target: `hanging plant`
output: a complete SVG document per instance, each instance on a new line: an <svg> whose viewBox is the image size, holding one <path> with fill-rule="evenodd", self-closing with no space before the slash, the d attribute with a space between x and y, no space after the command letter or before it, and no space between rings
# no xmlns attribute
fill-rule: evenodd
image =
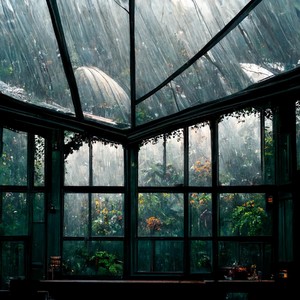
<svg viewBox="0 0 300 300"><path fill-rule="evenodd" d="M73 153L74 151L78 151L83 145L85 143L90 145L97 142L101 142L105 145L109 145L113 147L118 148L119 144L108 140L106 139L95 136L92 136L86 133L74 133L73 135L70 133L66 133L69 135L66 137L68 141L64 143L64 156L65 160L68 156L68 155Z"/></svg>

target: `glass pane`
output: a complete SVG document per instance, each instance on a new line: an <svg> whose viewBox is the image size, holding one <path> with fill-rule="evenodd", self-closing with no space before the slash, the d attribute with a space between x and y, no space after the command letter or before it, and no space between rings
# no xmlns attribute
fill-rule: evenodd
<svg viewBox="0 0 300 300"><path fill-rule="evenodd" d="M124 195L120 194L92 194L92 210L91 214L92 220L92 235L101 236L124 236Z"/></svg>
<svg viewBox="0 0 300 300"><path fill-rule="evenodd" d="M35 146L34 165L34 182L35 186L42 186L44 185L45 167L45 139L37 135L35 135Z"/></svg>
<svg viewBox="0 0 300 300"><path fill-rule="evenodd" d="M13 1L7 0L0 3L0 35L1 44L0 53L0 91L5 94L22 101L45 107L57 111L69 113L73 113L73 105L71 99L68 85L63 68L58 47L46 1L33 0L19 1Z"/></svg>
<svg viewBox="0 0 300 300"><path fill-rule="evenodd" d="M279 261L285 263L289 262L293 262L293 247L294 249L293 242L293 234L294 230L293 226L294 222L294 209L292 195L288 193L287 194L281 195L280 199L278 203L279 204L278 213L279 214L278 231L279 236L278 243L278 251Z"/></svg>
<svg viewBox="0 0 300 300"><path fill-rule="evenodd" d="M212 236L212 207L211 194L205 193L191 193L189 196L190 218L190 236Z"/></svg>
<svg viewBox="0 0 300 300"><path fill-rule="evenodd" d="M297 155L297 170L300 170L300 101L296 101L296 137Z"/></svg>
<svg viewBox="0 0 300 300"><path fill-rule="evenodd" d="M95 276L116 277L121 278L123 273L123 242L117 241L97 241L88 243L83 241L64 241L63 246L63 275L88 276Z"/></svg>
<svg viewBox="0 0 300 300"><path fill-rule="evenodd" d="M0 280L1 278L0 286L9 289L9 283L10 279L14 278L23 279L25 278L25 249L24 242L20 241L14 241L16 242L8 241L0 241L0 269L1 273Z"/></svg>
<svg viewBox="0 0 300 300"><path fill-rule="evenodd" d="M0 234L7 236L20 236L28 234L28 206L27 195L23 193L14 193L10 192L4 193L0 193L0 203L1 207L0 224Z"/></svg>
<svg viewBox="0 0 300 300"><path fill-rule="evenodd" d="M264 157L263 161L264 179L264 183L267 184L274 184L275 182L275 143L274 139L273 120L273 113L272 111L267 109L265 112L264 125L264 141L263 145Z"/></svg>
<svg viewBox="0 0 300 300"><path fill-rule="evenodd" d="M115 145L105 144L102 142L97 142L92 144L93 154L93 186L124 186L124 153L122 145Z"/></svg>
<svg viewBox="0 0 300 300"><path fill-rule="evenodd" d="M192 106L207 103L239 92L258 82L298 67L300 54L300 32L296 28L300 27L299 8L295 1L267 0L261 2L248 14L246 18L218 43L205 53L192 65L158 91L137 105L136 123L141 124L179 112ZM136 39L141 44L137 56L138 66L143 66L145 70L140 77L137 71L137 93L139 97L144 96L139 94L140 89L149 90L148 86L158 86L167 75L175 71L173 61L177 61L182 66L181 62L191 56L191 49L196 41L199 50L203 49L202 42L209 30L217 31L220 23L222 28L227 20L245 4L240 1L223 1L209 1L209 5L212 9L213 17L209 14L205 14L207 19L199 23L204 14L198 7L206 6L206 1L191 1L195 6L186 13L183 7L188 1L175 1L185 14L178 19L184 19L179 26L184 26L190 14L197 14L187 22L190 27L186 28L182 27L176 33L177 23L172 19L177 11L171 9L174 0L167 5L162 0L163 4L154 6L151 1L150 8L155 12L160 8L167 13L155 18L155 13L150 11L148 21L155 19L158 25L151 26L147 23L149 29L160 34L148 34L144 28L144 17L139 23L146 34L141 35L142 40ZM159 49L159 54L155 51L150 52L152 47L163 44ZM155 74L151 74L150 63L153 67ZM200 31L198 29L206 25L210 26ZM192 42L187 42L189 33ZM166 35L171 28L171 36ZM170 22L164 24L165 19ZM203 12L208 12L204 8ZM153 58L153 63L149 58ZM238 10L234 10L238 6Z"/></svg>
<svg viewBox="0 0 300 300"><path fill-rule="evenodd" d="M32 279L41 279L45 277L45 266L46 246L45 223L34 223L32 227Z"/></svg>
<svg viewBox="0 0 300 300"><path fill-rule="evenodd" d="M265 194L255 194L245 193L233 194L227 193L229 194L220 194L219 203L219 234L222 236L258 236L271 235L272 231L272 203L268 203Z"/></svg>
<svg viewBox="0 0 300 300"><path fill-rule="evenodd" d="M209 125L202 124L198 124L189 128L189 185L196 186L211 186L211 143L210 130Z"/></svg>
<svg viewBox="0 0 300 300"><path fill-rule="evenodd" d="M244 242L219 242L218 251L219 265L220 275L220 279L236 280L241 279L245 280L249 280L268 279L273 278L272 261L272 246L266 243Z"/></svg>
<svg viewBox="0 0 300 300"><path fill-rule="evenodd" d="M88 144L84 143L83 144L78 150L76 150L69 154L65 160L65 185L75 186L77 185L88 186L89 184L89 148Z"/></svg>
<svg viewBox="0 0 300 300"><path fill-rule="evenodd" d="M226 293L225 299L228 300L249 300L250 298L248 297L248 293L232 292L234 293Z"/></svg>
<svg viewBox="0 0 300 300"><path fill-rule="evenodd" d="M182 131L172 133L168 136L158 137L152 141L150 140L142 146L139 151L139 160L138 164L139 168L139 186L170 186L183 184L183 138L181 138ZM177 138L174 137L178 134Z"/></svg>
<svg viewBox="0 0 300 300"><path fill-rule="evenodd" d="M138 241L138 264L137 268L139 272L183 272L183 241L162 241L153 240L149 241Z"/></svg>
<svg viewBox="0 0 300 300"><path fill-rule="evenodd" d="M135 16L136 30L135 38L136 46L137 81L137 97L141 97L159 84L192 57L239 12L240 9L247 4L248 0L227 0L225 6L222 1L198 0L182 0L167 1L155 0L148 1L140 0L136 0ZM178 83L175 79L174 84Z"/></svg>
<svg viewBox="0 0 300 300"><path fill-rule="evenodd" d="M219 181L221 185L256 185L262 183L262 175L261 134L261 130L260 113L251 113L244 111L223 118L219 125Z"/></svg>
<svg viewBox="0 0 300 300"><path fill-rule="evenodd" d="M33 222L45 222L45 197L43 193L38 193L34 195L33 204Z"/></svg>
<svg viewBox="0 0 300 300"><path fill-rule="evenodd" d="M213 258L212 253L212 242L210 241L192 240L191 243L191 262L190 260L191 268L191 273L211 273L212 271L212 262Z"/></svg>
<svg viewBox="0 0 300 300"><path fill-rule="evenodd" d="M3 144L2 151L0 159L0 185L27 185L27 133L17 132L3 128Z"/></svg>
<svg viewBox="0 0 300 300"><path fill-rule="evenodd" d="M130 118L130 50L128 5L123 1L106 0L108 1L89 0L75 1L77 0L64 1L61 0L57 2L68 48L72 65L74 70L80 97L82 101L82 108L86 117L115 126L124 128L129 126Z"/></svg>
<svg viewBox="0 0 300 300"><path fill-rule="evenodd" d="M182 194L154 193L140 193L138 196L138 236L183 236L184 222L184 203Z"/></svg>
<svg viewBox="0 0 300 300"><path fill-rule="evenodd" d="M89 205L89 198L88 194L65 194L64 201L64 236L82 237L88 235L88 227Z"/></svg>

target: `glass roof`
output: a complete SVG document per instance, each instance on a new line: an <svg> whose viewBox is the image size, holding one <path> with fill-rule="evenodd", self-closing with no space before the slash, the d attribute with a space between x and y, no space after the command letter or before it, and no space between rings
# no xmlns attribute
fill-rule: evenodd
<svg viewBox="0 0 300 300"><path fill-rule="evenodd" d="M300 63L300 0L262 0L258 1L234 0L77 0L1 0L0 5L0 92L17 100L65 114L83 121L87 120L123 129L130 128L177 113L191 107L214 101L239 92L258 82L296 68Z"/></svg>

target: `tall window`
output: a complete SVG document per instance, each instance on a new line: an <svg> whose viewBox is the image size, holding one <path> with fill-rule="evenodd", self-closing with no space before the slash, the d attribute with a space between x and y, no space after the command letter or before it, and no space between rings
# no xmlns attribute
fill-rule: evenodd
<svg viewBox="0 0 300 300"><path fill-rule="evenodd" d="M222 116L215 122L199 124L185 128L148 140L140 147L138 159L138 173L137 226L137 245L135 271L140 274L160 274L181 273L206 277L214 276L223 279L247 279L262 276L270 279L272 275L273 245L273 230L272 226L273 196L269 185L274 183L274 152L272 110L248 109Z"/></svg>
<svg viewBox="0 0 300 300"><path fill-rule="evenodd" d="M76 140L76 135L67 132L65 143L65 182L63 206L64 210L63 229L63 265L62 271L64 276L97 276L118 277L122 276L123 272L124 230L124 155L122 146L103 142L98 140L90 140L74 150L67 147Z"/></svg>
<svg viewBox="0 0 300 300"><path fill-rule="evenodd" d="M44 275L45 265L45 211L46 204L45 193L45 140L41 136L6 128L0 127L0 274L1 286L7 286L10 278L24 278L29 275L33 278L40 278ZM28 257L30 255L32 263L28 266Z"/></svg>

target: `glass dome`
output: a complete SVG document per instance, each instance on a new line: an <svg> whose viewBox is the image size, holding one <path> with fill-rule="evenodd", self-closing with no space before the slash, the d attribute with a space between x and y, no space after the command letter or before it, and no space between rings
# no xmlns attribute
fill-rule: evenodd
<svg viewBox="0 0 300 300"><path fill-rule="evenodd" d="M121 129L133 129L143 124L182 112L189 108L198 106L235 95L257 83L298 67L300 59L300 5L298 1L286 0L218 0L214 1L206 0L131 0L90 0L74 1L5 0L0 2L0 37L1 41L0 60L0 92L16 100L45 109L68 115L83 122L94 122Z"/></svg>

